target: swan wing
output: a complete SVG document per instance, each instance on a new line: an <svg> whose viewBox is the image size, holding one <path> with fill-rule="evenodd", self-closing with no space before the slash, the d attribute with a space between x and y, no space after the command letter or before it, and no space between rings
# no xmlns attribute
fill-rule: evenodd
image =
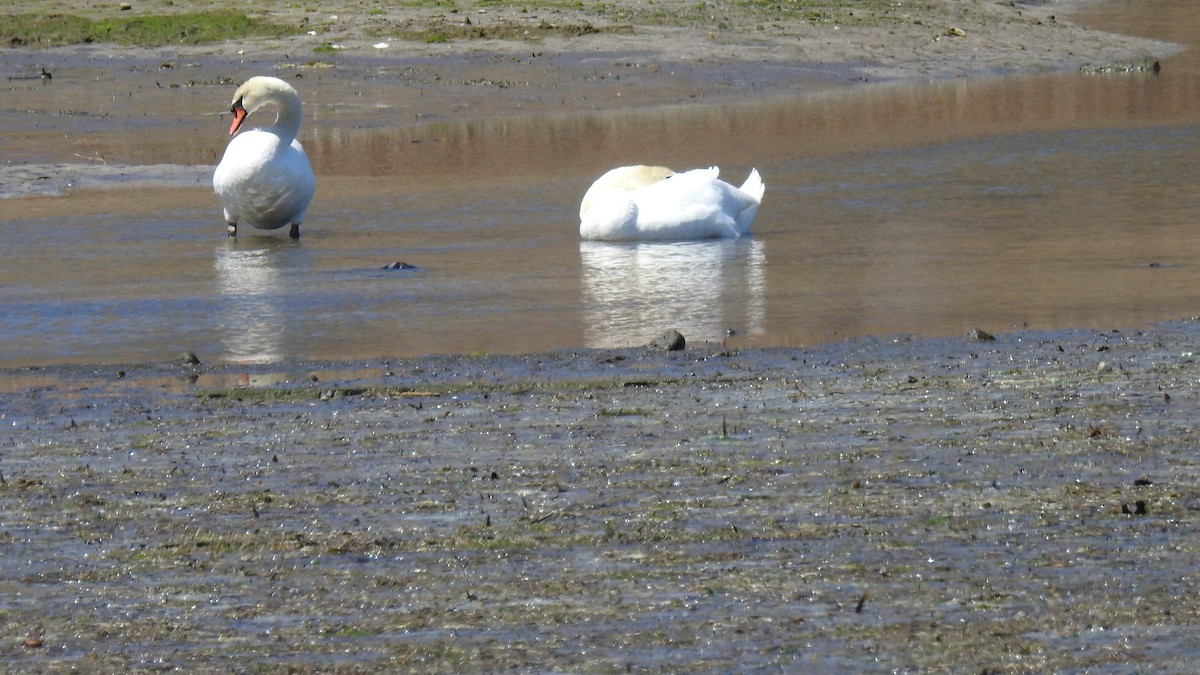
<svg viewBox="0 0 1200 675"><path fill-rule="evenodd" d="M637 202L629 190L609 189L599 189L588 193L580 212L580 234L582 238L592 240L611 240L636 239L639 216Z"/></svg>
<svg viewBox="0 0 1200 675"><path fill-rule="evenodd" d="M766 187L754 169L740 188L720 180L717 166L676 173L661 167L631 166L612 170L591 186L585 195L580 207L581 235L586 239L631 240L682 240L742 236L749 232Z"/></svg>
<svg viewBox="0 0 1200 675"><path fill-rule="evenodd" d="M741 236L748 233L759 203L755 197L719 179L717 167L684 172L639 191L636 196L639 211L638 228L649 239L694 239Z"/></svg>

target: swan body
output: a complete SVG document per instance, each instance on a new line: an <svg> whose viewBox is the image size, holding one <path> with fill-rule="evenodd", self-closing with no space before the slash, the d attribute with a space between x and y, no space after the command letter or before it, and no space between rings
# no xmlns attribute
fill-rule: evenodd
<svg viewBox="0 0 1200 675"><path fill-rule="evenodd" d="M299 238L299 228L315 190L315 177L303 148L296 138L302 120L301 101L295 89L279 78L257 76L249 79L236 90L230 108L235 117L229 131L231 138L213 176L213 186L221 201L230 236L236 236L238 224L246 224L258 229L269 230L290 226L289 236ZM268 127L238 132L247 117L263 106L273 106L277 111L277 120Z"/></svg>
<svg viewBox="0 0 1200 675"><path fill-rule="evenodd" d="M616 168L601 176L585 193L580 209L580 236L589 240L684 240L739 237L748 234L765 191L765 186L755 168L743 184L738 188L719 179L719 168L713 167L676 173L665 167L635 165Z"/></svg>

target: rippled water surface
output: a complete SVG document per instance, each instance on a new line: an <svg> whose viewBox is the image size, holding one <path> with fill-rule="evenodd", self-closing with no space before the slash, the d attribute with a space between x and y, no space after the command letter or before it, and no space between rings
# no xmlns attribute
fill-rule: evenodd
<svg viewBox="0 0 1200 675"><path fill-rule="evenodd" d="M505 352L640 344L673 327L690 339L742 345L801 345L864 334L957 334L975 326L994 332L1019 327L1131 327L1200 313L1200 170L1200 61L1189 52L1167 61L1159 75L1098 76L1077 74L821 88L801 97L716 106L417 123L383 116L357 128L338 127L314 81L303 138L318 175L319 190L298 243L280 236L227 239L206 171L222 149L224 122L200 113L186 91L126 100L89 76L61 75L35 92L78 107L74 114L27 120L14 107L4 110L7 148L33 158L45 144L83 164L164 165L123 188L0 199L0 365L164 359L190 349L206 360L267 361L285 358L348 358L452 352ZM592 180L612 165L655 162L680 169L718 164L732 183L757 166L768 187L752 238L663 245L580 243L577 202ZM1159 38L1190 41L1200 9L1160 0L1129 7L1117 2L1090 20ZM87 110L126 105L147 105L147 113L131 129ZM382 269L400 260L416 269Z"/></svg>

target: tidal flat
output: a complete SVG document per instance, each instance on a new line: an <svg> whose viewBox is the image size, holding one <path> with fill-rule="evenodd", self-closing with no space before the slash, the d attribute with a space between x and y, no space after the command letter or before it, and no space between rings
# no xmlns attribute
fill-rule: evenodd
<svg viewBox="0 0 1200 675"><path fill-rule="evenodd" d="M3 373L0 480L4 661L20 671L126 670L372 672L381 670L610 672L614 671L1181 672L1197 653L1195 584L1200 524L1194 416L1200 392L1196 323L1181 322L1143 331L1024 332L943 339L860 339L814 348L734 351L700 344L682 352L583 350L519 356L453 356L356 362L299 362L246 367L179 363L13 369Z"/></svg>

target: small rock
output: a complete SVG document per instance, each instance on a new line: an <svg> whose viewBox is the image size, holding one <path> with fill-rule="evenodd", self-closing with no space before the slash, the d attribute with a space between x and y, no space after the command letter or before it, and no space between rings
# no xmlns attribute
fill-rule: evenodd
<svg viewBox="0 0 1200 675"><path fill-rule="evenodd" d="M1133 504L1122 504L1122 513L1128 515L1143 515L1147 514L1147 505L1145 500L1138 500Z"/></svg>
<svg viewBox="0 0 1200 675"><path fill-rule="evenodd" d="M178 361L184 365L197 366L201 363L197 355L191 351L185 351L178 356Z"/></svg>
<svg viewBox="0 0 1200 675"><path fill-rule="evenodd" d="M387 270L397 270L401 271L416 270L420 268L402 261L396 261L383 266L382 269Z"/></svg>
<svg viewBox="0 0 1200 675"><path fill-rule="evenodd" d="M665 351L677 351L685 349L686 343L684 336L675 329L671 329L653 340L647 345L649 349Z"/></svg>
<svg viewBox="0 0 1200 675"><path fill-rule="evenodd" d="M995 341L996 339L992 334L977 328L973 328L967 332L967 338L976 341Z"/></svg>

